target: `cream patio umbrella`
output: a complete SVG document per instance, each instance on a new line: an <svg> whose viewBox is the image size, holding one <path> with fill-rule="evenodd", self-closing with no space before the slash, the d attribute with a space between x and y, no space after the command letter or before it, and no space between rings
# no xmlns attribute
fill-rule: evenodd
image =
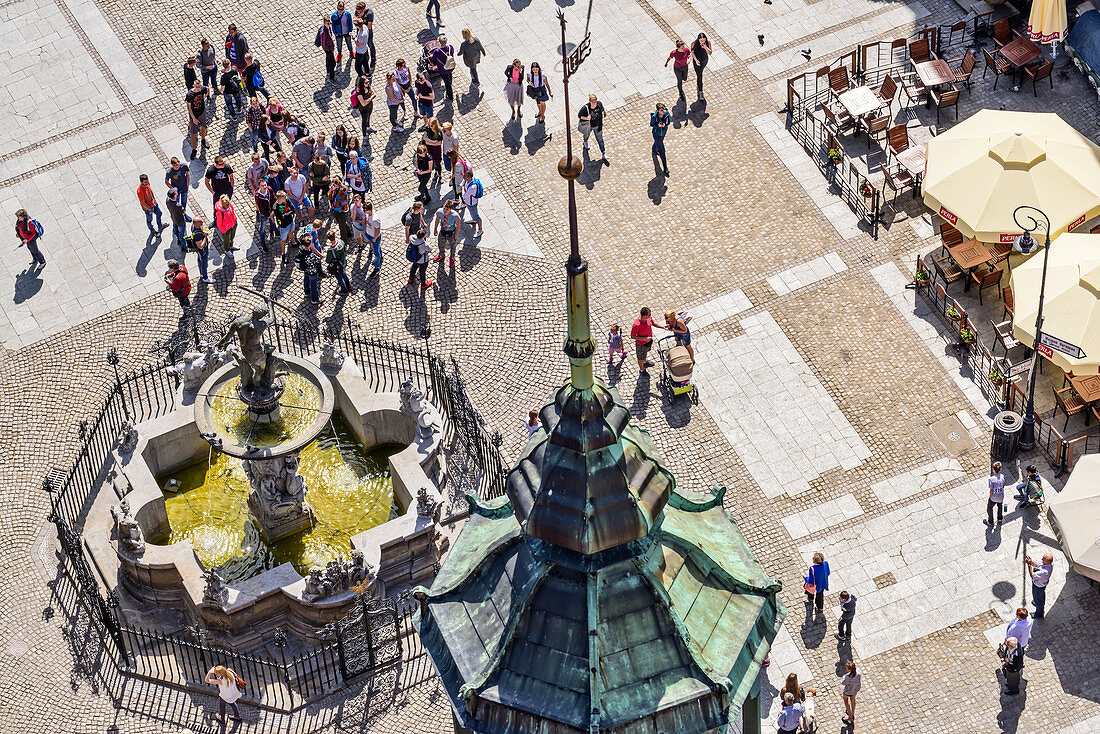
<svg viewBox="0 0 1100 734"><path fill-rule="evenodd" d="M1070 563L1077 572L1096 581L1100 581L1100 477L1100 454L1089 454L1079 460L1061 492L1047 492L1044 497L1047 504L1047 516Z"/></svg>
<svg viewBox="0 0 1100 734"><path fill-rule="evenodd" d="M927 143L923 195L926 205L969 237L985 242L1009 243L1022 232L1012 219L1015 207L1025 204L1036 206L1050 216L1051 238L1079 226L1100 212L1100 148L1053 113L982 110Z"/></svg>
<svg viewBox="0 0 1100 734"><path fill-rule="evenodd" d="M1048 259L1044 311L1043 333L1051 346L1045 348L1047 358L1062 369L1080 375L1097 373L1100 366L1100 235L1084 234L1063 234L1051 243ZM1011 279L1015 300L1015 309L1013 331L1017 339L1029 346L1034 342L1035 326L1043 267L1043 253L1039 253L1012 270Z"/></svg>
<svg viewBox="0 0 1100 734"><path fill-rule="evenodd" d="M1067 19L1066 0L1033 0L1028 26L1028 35L1032 41L1051 44L1053 56L1055 47L1055 43L1064 40L1068 26Z"/></svg>

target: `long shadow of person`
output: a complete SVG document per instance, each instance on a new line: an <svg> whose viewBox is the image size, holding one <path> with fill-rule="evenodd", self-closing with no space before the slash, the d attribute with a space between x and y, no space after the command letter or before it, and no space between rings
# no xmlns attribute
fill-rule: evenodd
<svg viewBox="0 0 1100 734"><path fill-rule="evenodd" d="M651 398L650 386L651 386L649 371L642 371L638 377L632 397L632 402L630 408L631 413L637 418L645 418L647 409Z"/></svg>
<svg viewBox="0 0 1100 734"><path fill-rule="evenodd" d="M812 602L806 605L805 619L800 631L801 636L805 646L808 649L815 649L819 647L826 634L826 626L823 613L816 609Z"/></svg>
<svg viewBox="0 0 1100 734"><path fill-rule="evenodd" d="M162 241L162 236L160 232L156 232L148 235L145 245L135 265L135 273L140 277L145 277L147 274L147 267Z"/></svg>
<svg viewBox="0 0 1100 734"><path fill-rule="evenodd" d="M691 105L686 117L696 128L701 128L710 115L707 111L707 100L702 98L697 100Z"/></svg>
<svg viewBox="0 0 1100 734"><path fill-rule="evenodd" d="M457 252L459 269L463 272L468 272L475 268L480 262L482 258L482 254L479 244L480 239L472 234L466 234L461 241L461 247Z"/></svg>
<svg viewBox="0 0 1100 734"><path fill-rule="evenodd" d="M363 294L363 302L360 307L360 311L366 311L377 307L379 300L381 281L381 274L370 277L369 275L362 290Z"/></svg>
<svg viewBox="0 0 1100 734"><path fill-rule="evenodd" d="M667 193L666 178L660 170L656 170L654 178L649 182L647 189L647 197L656 205L660 205L664 197ZM655 169L658 165L658 159L656 154L653 154Z"/></svg>
<svg viewBox="0 0 1100 734"><path fill-rule="evenodd" d="M594 189L596 183L600 180L604 163L601 159L592 160L588 149L582 149L584 167L580 177L576 180L590 190Z"/></svg>
<svg viewBox="0 0 1100 734"><path fill-rule="evenodd" d="M36 295L42 288L43 282L40 276L42 268L36 265L31 265L26 268L16 276L14 287L14 293L13 300L16 305L24 302Z"/></svg>
<svg viewBox="0 0 1100 734"><path fill-rule="evenodd" d="M457 109L460 115L464 115L474 110L485 96L479 89L475 92L473 87L464 94L456 95Z"/></svg>
<svg viewBox="0 0 1100 734"><path fill-rule="evenodd" d="M528 128L524 143L526 145L528 154L533 155L543 148L552 138L552 133L547 132L546 128L544 123L537 123Z"/></svg>
<svg viewBox="0 0 1100 734"><path fill-rule="evenodd" d="M502 127L501 136L502 144L507 148L509 153L517 156L522 146L522 136L523 132L521 119L513 119Z"/></svg>
<svg viewBox="0 0 1100 734"><path fill-rule="evenodd" d="M850 640L837 640L837 661L835 665L835 673L837 677L842 678L847 672L845 662L853 659L853 654Z"/></svg>

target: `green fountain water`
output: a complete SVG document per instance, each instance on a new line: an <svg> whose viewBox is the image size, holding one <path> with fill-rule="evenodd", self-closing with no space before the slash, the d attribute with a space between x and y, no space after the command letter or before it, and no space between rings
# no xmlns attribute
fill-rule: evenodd
<svg viewBox="0 0 1100 734"><path fill-rule="evenodd" d="M179 483L179 492L165 491L167 513L172 532L154 543L161 544L189 541L205 568L216 568L228 583L238 582L288 561L304 576L313 565L321 565L351 550L350 537L389 520L394 509L393 490L386 459L402 446L381 447L367 453L345 420L336 414L317 438L300 451L300 472L308 487L308 500L317 520L313 528L269 544L263 540L250 518L247 503L250 487L239 459L215 452L211 457L157 478L163 490L173 478ZM236 398L234 380L222 388L226 398L215 401L213 414L219 430L258 447L273 446L294 436L312 421L318 400L315 388L302 378L288 374L281 419L268 424L253 424L245 418L243 405Z"/></svg>

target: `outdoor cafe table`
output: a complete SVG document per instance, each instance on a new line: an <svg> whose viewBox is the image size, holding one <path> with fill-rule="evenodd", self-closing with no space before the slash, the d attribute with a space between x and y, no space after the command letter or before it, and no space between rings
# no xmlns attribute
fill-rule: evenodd
<svg viewBox="0 0 1100 734"><path fill-rule="evenodd" d="M897 154L896 158L899 164L909 172L913 178L915 183L914 188L914 196L919 195L920 183L924 172L926 157L926 149L924 145L915 145Z"/></svg>
<svg viewBox="0 0 1100 734"><path fill-rule="evenodd" d="M849 115L857 119L877 110L883 106L883 102L873 89L863 86L851 89L838 95L838 99Z"/></svg>
<svg viewBox="0 0 1100 734"><path fill-rule="evenodd" d="M1026 37L1018 37L998 50L1015 68L1021 70L1041 55L1041 48ZM1014 86L1014 91L1020 90L1017 82Z"/></svg>
<svg viewBox="0 0 1100 734"><path fill-rule="evenodd" d="M990 250L982 243L976 240L968 240L958 244L945 246L947 250L958 266L966 271L969 277L969 270L976 266L989 261L992 257ZM970 278L966 277L965 281L964 290L969 292L970 286Z"/></svg>
<svg viewBox="0 0 1100 734"><path fill-rule="evenodd" d="M933 59L935 60L913 64L917 75L928 89L933 87L952 82L954 79L953 71L947 61L940 59ZM931 96L929 93L926 106L931 106Z"/></svg>
<svg viewBox="0 0 1100 734"><path fill-rule="evenodd" d="M1069 381L1071 385L1080 398L1088 404L1100 399L1100 375L1083 375L1070 377Z"/></svg>
<svg viewBox="0 0 1100 734"><path fill-rule="evenodd" d="M1041 55L1041 48L1026 37L1018 37L1001 48L999 52L1012 64L1017 68L1025 66L1037 58Z"/></svg>

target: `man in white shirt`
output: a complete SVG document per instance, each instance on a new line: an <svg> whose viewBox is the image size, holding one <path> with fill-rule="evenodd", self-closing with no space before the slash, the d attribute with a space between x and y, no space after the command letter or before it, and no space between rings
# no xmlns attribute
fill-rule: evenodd
<svg viewBox="0 0 1100 734"><path fill-rule="evenodd" d="M292 165L290 177L286 181L284 186L289 201L294 207L300 218L306 221L312 221L314 210L308 195L308 181L296 165Z"/></svg>
<svg viewBox="0 0 1100 734"><path fill-rule="evenodd" d="M381 238L381 222L374 215L372 202L365 202L364 206L365 216L365 238L371 245L374 262L372 276L380 270L382 261Z"/></svg>
<svg viewBox="0 0 1100 734"><path fill-rule="evenodd" d="M1036 563L1030 556L1025 556L1025 563L1027 564L1032 583L1032 592L1035 609L1033 619L1040 619L1044 617L1046 596L1046 588L1049 583L1053 568L1053 556L1050 552L1043 555L1041 564Z"/></svg>
<svg viewBox="0 0 1100 734"><path fill-rule="evenodd" d="M1028 618L1028 609L1021 607L1016 610L1016 619L1009 623L1006 633L1006 639L1010 637L1015 637L1021 647L1025 647L1028 643L1033 621Z"/></svg>

